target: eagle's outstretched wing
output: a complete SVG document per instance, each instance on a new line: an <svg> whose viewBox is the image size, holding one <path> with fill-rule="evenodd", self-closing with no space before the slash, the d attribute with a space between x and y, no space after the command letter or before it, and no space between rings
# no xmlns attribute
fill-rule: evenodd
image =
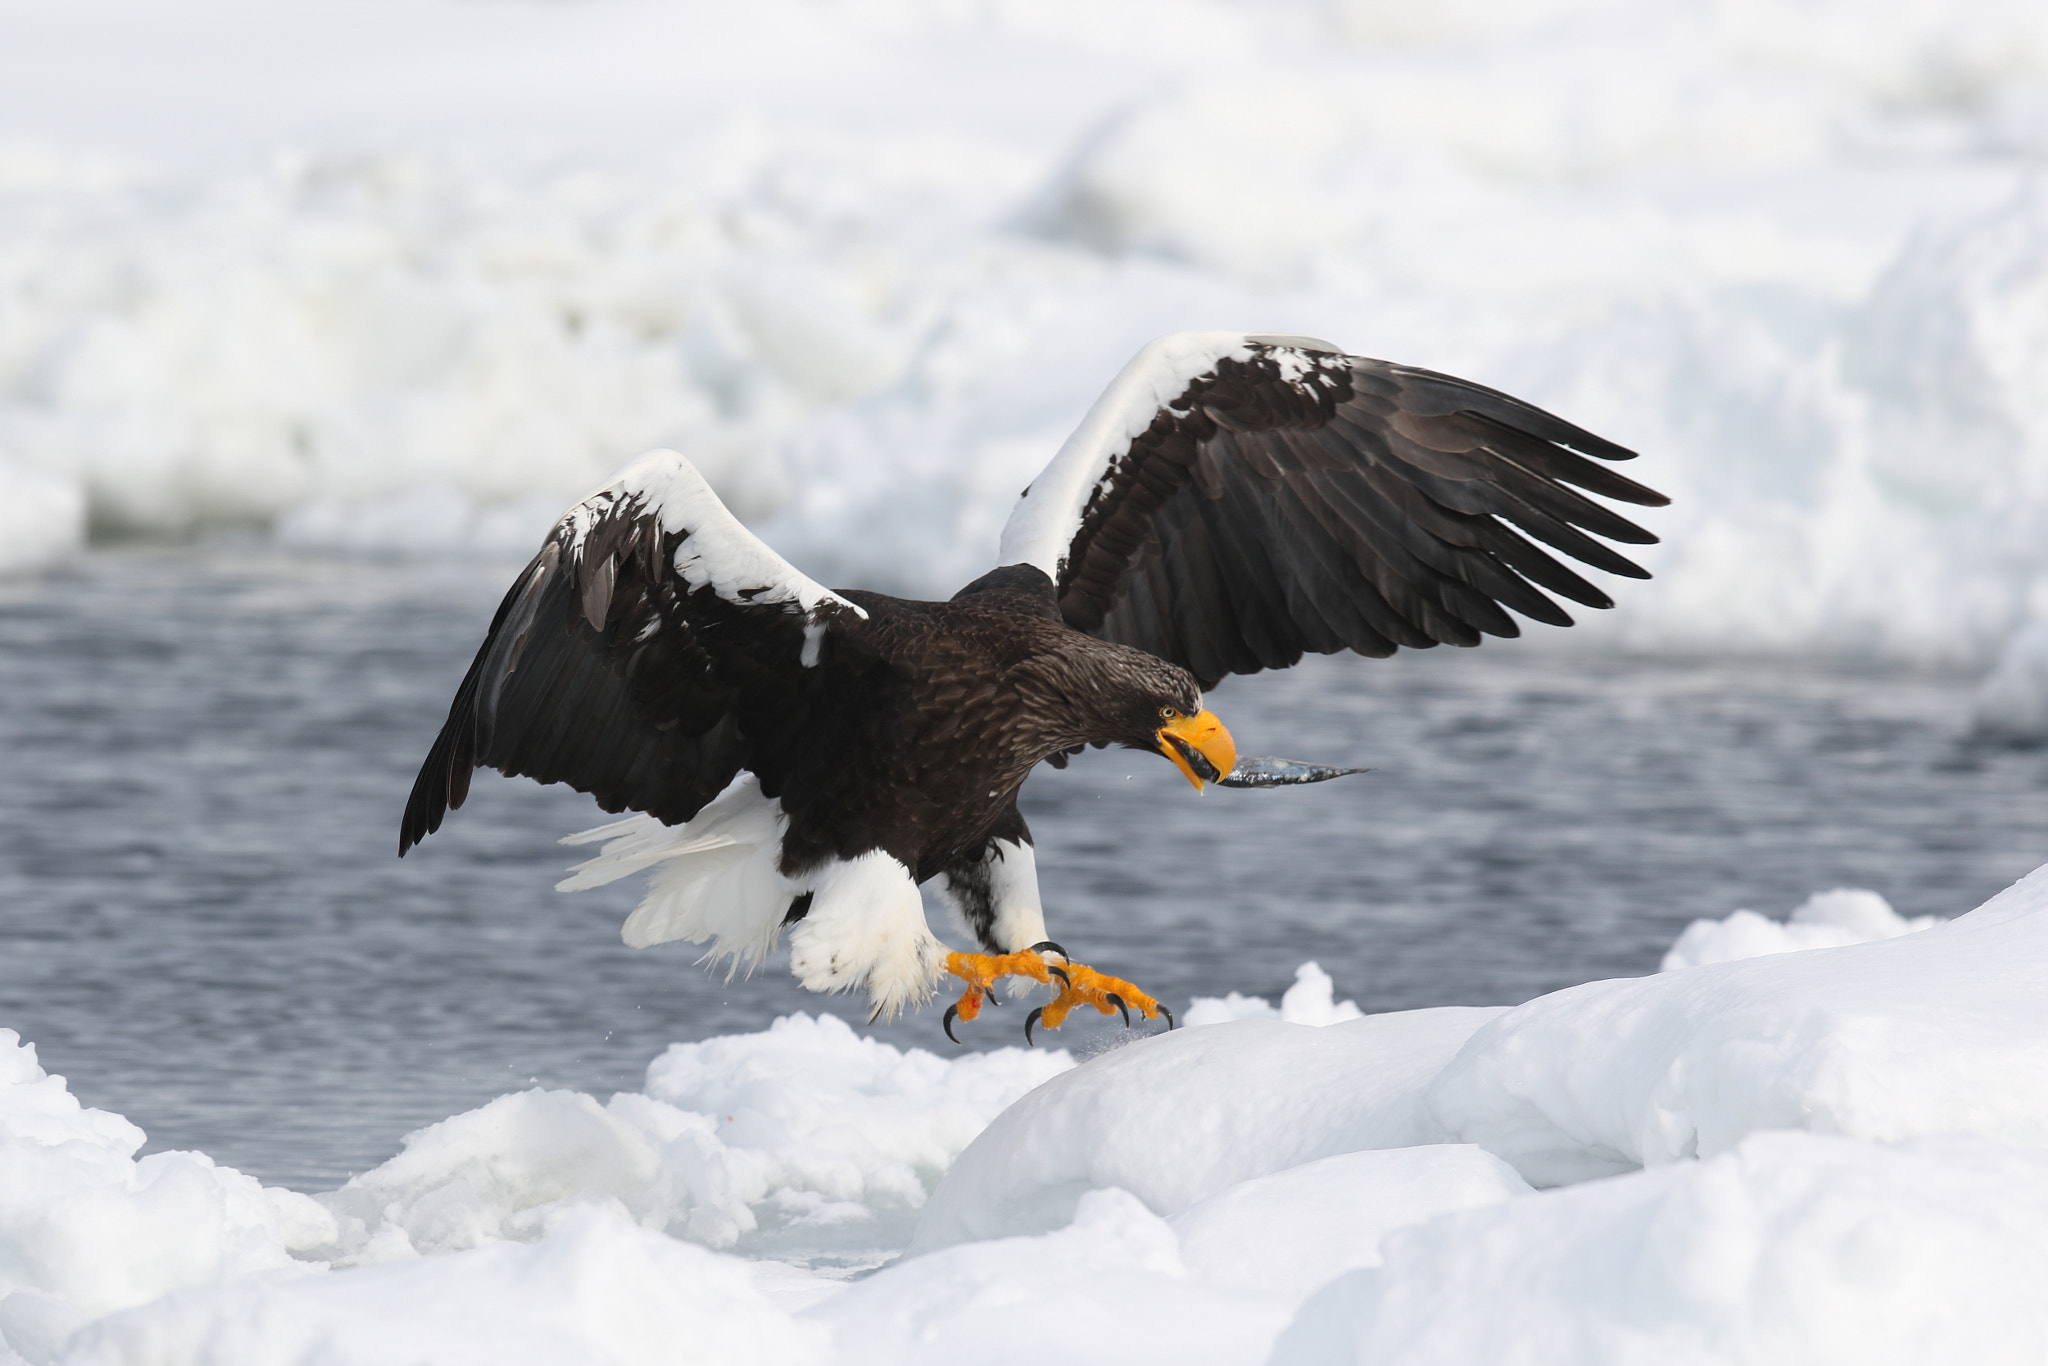
<svg viewBox="0 0 2048 1366"><path fill-rule="evenodd" d="M1500 392L1437 373L1355 356L1310 338L1191 332L1156 340L1126 367L1019 503L1004 530L1000 563L1033 563L1055 579L1062 615L1073 626L1181 663L1207 688L1226 675L1292 665L1306 652L1390 655L1398 646L1475 645L1482 634L1519 635L1509 611L1559 626L1572 620L1541 588L1589 607L1610 607L1609 597L1532 541L1608 573L1647 578L1646 572L1599 540L1649 544L1657 538L1578 491L1649 507L1669 500L1599 463L1633 458L1633 453Z"/></svg>
<svg viewBox="0 0 2048 1366"><path fill-rule="evenodd" d="M801 682L817 656L820 633L835 614L866 614L795 570L736 521L689 462L670 450L644 455L564 515L503 601L418 775L401 823L400 854L432 832L467 796L472 769L481 766L589 791L606 811L641 810L671 824L691 818L749 764L754 743L743 721Z"/></svg>

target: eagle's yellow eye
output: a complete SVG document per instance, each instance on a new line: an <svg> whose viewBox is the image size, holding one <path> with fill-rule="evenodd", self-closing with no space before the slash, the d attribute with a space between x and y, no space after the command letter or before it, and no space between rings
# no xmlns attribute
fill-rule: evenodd
<svg viewBox="0 0 2048 1366"><path fill-rule="evenodd" d="M1159 715L1161 719L1169 721L1176 719L1181 715L1173 706L1162 706L1159 710Z"/></svg>

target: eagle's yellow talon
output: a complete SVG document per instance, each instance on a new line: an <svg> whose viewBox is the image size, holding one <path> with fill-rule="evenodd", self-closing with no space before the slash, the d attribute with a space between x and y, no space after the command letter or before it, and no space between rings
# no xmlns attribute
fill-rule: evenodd
<svg viewBox="0 0 2048 1366"><path fill-rule="evenodd" d="M1127 981L1102 974L1055 951L1058 962L1051 962L1035 948L1004 955L949 953L946 970L968 985L959 1000L947 1008L942 1025L949 1038L958 1041L951 1028L953 1020L975 1020L996 979L1009 975L1025 976L1049 985L1058 982L1054 1000L1032 1011L1026 1021L1027 1041L1031 1041L1034 1026L1042 1024L1049 1029L1057 1029L1077 1005L1091 1005L1103 1015L1121 1013L1127 1026L1133 1008L1149 1021L1167 1013L1156 1000Z"/></svg>

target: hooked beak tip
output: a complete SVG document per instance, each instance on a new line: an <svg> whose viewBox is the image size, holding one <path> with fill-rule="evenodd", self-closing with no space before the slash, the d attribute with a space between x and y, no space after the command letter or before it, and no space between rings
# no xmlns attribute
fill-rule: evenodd
<svg viewBox="0 0 2048 1366"><path fill-rule="evenodd" d="M1173 763L1199 792L1204 791L1207 783L1217 782L1229 775L1236 762L1235 744L1228 731L1212 712L1205 710L1193 716L1179 718L1160 728L1156 735L1159 751Z"/></svg>

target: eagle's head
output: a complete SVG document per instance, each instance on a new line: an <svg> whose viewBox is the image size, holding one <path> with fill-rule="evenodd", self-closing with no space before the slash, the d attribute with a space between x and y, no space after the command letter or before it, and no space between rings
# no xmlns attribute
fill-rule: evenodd
<svg viewBox="0 0 2048 1366"><path fill-rule="evenodd" d="M1105 645L1098 658L1099 712L1102 729L1089 740L1159 753L1175 765L1199 791L1230 773L1237 758L1232 736L1215 715L1204 708L1201 690L1191 674L1172 663L1129 647Z"/></svg>

